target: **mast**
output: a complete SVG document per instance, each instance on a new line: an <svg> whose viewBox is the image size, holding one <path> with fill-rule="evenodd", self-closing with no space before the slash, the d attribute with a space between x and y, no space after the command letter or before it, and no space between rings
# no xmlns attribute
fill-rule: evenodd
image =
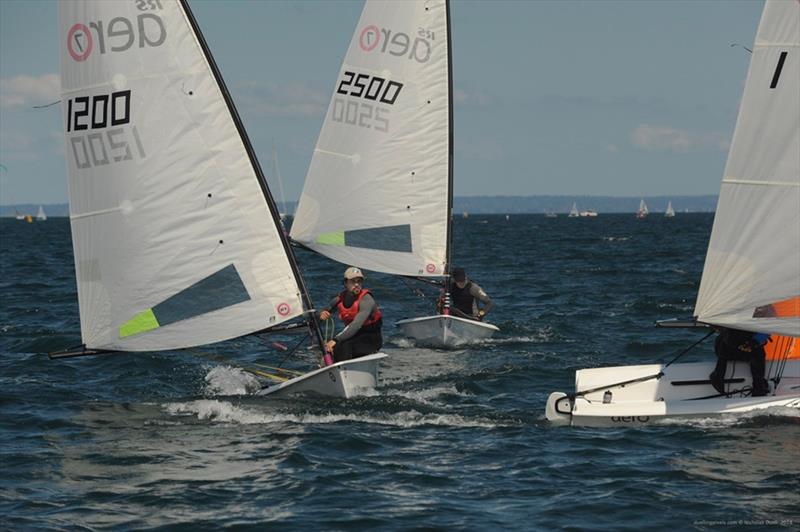
<svg viewBox="0 0 800 532"><path fill-rule="evenodd" d="M448 183L447 216L446 257L446 262L445 271L447 275L446 280L446 290L449 294L450 286L450 281L452 237L453 184L454 180L453 166L454 160L454 152L453 103L452 57L451 19L450 21L450 0L445 0L445 4L447 36L447 65L448 87Z"/></svg>
<svg viewBox="0 0 800 532"><path fill-rule="evenodd" d="M244 146L251 164L257 176L260 187L289 262L296 281L301 290L301 298L307 311L312 311L314 307L287 236L280 222L280 217L278 209L266 183L266 179L228 90L200 29L188 4L187 0L180 0L181 6L204 54L222 94L227 107ZM305 319L315 336L322 353L324 353L324 347L323 338L315 312L305 312Z"/></svg>

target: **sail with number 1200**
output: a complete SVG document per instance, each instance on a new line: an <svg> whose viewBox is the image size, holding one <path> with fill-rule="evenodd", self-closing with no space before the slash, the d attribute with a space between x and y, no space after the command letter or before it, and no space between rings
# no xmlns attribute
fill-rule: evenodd
<svg viewBox="0 0 800 532"><path fill-rule="evenodd" d="M288 326L290 320L302 320L322 344L305 285L288 242L280 227L278 212L248 138L210 52L185 1L127 2L75 0L59 2L61 38L61 81L69 179L70 213L83 345L79 349L51 355L55 357L121 351L134 352L172 350L207 344ZM268 388L266 392L311 390L345 397L376 384L379 354L371 359L327 367ZM123 27L129 31L130 41L118 38Z"/></svg>

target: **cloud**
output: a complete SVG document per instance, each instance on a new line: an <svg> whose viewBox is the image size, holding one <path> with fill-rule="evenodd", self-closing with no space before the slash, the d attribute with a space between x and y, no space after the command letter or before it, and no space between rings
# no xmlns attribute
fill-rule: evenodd
<svg viewBox="0 0 800 532"><path fill-rule="evenodd" d="M323 115L326 111L331 95L327 92L298 81L281 84L273 83L263 83L252 81L241 86L241 96L242 104L255 114L270 116L289 116L312 117Z"/></svg>
<svg viewBox="0 0 800 532"><path fill-rule="evenodd" d="M684 153L692 151L710 150L726 151L729 147L729 140L724 134L716 132L707 133L676 129L671 127L642 124L633 130L631 134L631 141L636 146L647 150L662 151L670 151Z"/></svg>
<svg viewBox="0 0 800 532"><path fill-rule="evenodd" d="M455 89L453 94L454 102L458 104L480 106L485 106L491 104L491 98L484 93L476 92L468 92L462 89Z"/></svg>
<svg viewBox="0 0 800 532"><path fill-rule="evenodd" d="M6 161L30 162L44 159L45 152L63 157L64 153L64 135L62 131L51 130L47 132L37 132L15 131L4 128L0 132L0 137L3 141L0 145L0 160Z"/></svg>
<svg viewBox="0 0 800 532"><path fill-rule="evenodd" d="M46 74L38 77L23 75L7 79L0 79L0 107L7 108L25 107L52 103L60 98L60 78L58 74Z"/></svg>

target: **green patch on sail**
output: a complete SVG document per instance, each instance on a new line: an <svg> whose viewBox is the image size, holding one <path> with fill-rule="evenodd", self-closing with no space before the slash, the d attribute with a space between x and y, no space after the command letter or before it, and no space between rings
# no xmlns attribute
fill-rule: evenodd
<svg viewBox="0 0 800 532"><path fill-rule="evenodd" d="M123 338L144 332L158 328L160 325L151 308L138 314L129 320L120 327L119 332L120 338Z"/></svg>
<svg viewBox="0 0 800 532"><path fill-rule="evenodd" d="M320 234L317 239L317 243L326 245L345 246L345 234L342 230L338 232L333 232Z"/></svg>

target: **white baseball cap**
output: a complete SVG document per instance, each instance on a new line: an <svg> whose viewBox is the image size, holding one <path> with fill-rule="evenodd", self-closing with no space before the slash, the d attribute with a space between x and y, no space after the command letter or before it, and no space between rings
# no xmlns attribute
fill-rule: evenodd
<svg viewBox="0 0 800 532"><path fill-rule="evenodd" d="M344 275L344 280L349 280L357 278L366 278L362 272L359 268L355 267L350 267L345 270Z"/></svg>

